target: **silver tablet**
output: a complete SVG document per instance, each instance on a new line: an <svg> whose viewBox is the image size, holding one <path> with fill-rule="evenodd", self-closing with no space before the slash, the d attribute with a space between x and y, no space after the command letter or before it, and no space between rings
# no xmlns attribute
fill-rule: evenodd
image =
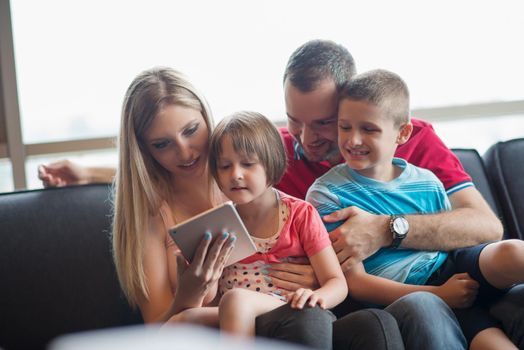
<svg viewBox="0 0 524 350"><path fill-rule="evenodd" d="M257 252L255 245L252 240L232 202L226 202L226 203L208 210L171 228L169 232L174 241L181 251L183 256L190 262L197 247L203 238L204 233L208 231L212 234L213 239L224 232L228 232L237 237L233 251L226 263L227 266L245 258Z"/></svg>

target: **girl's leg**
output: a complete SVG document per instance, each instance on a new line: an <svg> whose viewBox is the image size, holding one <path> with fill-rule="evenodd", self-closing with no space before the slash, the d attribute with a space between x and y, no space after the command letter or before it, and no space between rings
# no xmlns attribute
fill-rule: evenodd
<svg viewBox="0 0 524 350"><path fill-rule="evenodd" d="M479 267L482 274L487 281L496 288L505 289L510 287L515 284L524 283L524 241L514 239L501 241L487 245L480 254L479 261Z"/></svg>
<svg viewBox="0 0 524 350"><path fill-rule="evenodd" d="M221 330L239 335L251 336L255 336L255 321L256 317L285 304L286 303L275 297L265 294L238 288L236 288L229 291L222 296L219 306L219 322Z"/></svg>
<svg viewBox="0 0 524 350"><path fill-rule="evenodd" d="M195 308L187 309L171 317L165 324L182 323L186 323L197 324L212 327L218 327L219 323L218 307L201 307Z"/></svg>
<svg viewBox="0 0 524 350"><path fill-rule="evenodd" d="M470 350L518 350L518 348L513 344L502 330L498 328L487 328L476 335L473 339L470 344Z"/></svg>

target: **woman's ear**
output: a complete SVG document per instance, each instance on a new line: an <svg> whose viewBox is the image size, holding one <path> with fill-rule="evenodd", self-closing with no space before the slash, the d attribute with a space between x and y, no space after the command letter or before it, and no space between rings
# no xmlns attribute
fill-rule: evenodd
<svg viewBox="0 0 524 350"><path fill-rule="evenodd" d="M409 123L404 124L400 127L399 134L397 138L397 144L400 145L404 144L410 137L413 130L413 126L411 122L407 122Z"/></svg>

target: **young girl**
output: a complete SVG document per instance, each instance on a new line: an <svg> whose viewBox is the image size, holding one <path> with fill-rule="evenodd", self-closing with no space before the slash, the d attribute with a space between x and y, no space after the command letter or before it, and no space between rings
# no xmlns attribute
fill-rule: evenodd
<svg viewBox="0 0 524 350"><path fill-rule="evenodd" d="M219 308L219 322L222 330L238 334L253 335L255 328L255 317L289 302L293 308L313 307L318 304L322 309L331 308L344 300L347 294L347 288L344 277L322 221L314 208L306 202L277 191L272 186L279 181L285 170L286 164L286 154L279 132L271 122L260 114L251 112L239 112L221 121L211 136L209 163L210 171L224 194L235 203L238 211L253 239L258 249L257 253L225 269L218 286L221 297ZM316 290L299 289L285 297L280 289L270 281L264 268L267 263L279 262L288 257L307 256L322 287Z"/></svg>

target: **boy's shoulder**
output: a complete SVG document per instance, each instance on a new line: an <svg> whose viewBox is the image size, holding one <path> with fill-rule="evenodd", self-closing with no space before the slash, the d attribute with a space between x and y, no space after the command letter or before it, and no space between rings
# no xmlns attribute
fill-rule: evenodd
<svg viewBox="0 0 524 350"><path fill-rule="evenodd" d="M339 185L351 180L351 178L347 164L343 163L334 166L324 174L316 179L311 187L316 186Z"/></svg>
<svg viewBox="0 0 524 350"><path fill-rule="evenodd" d="M438 178L431 170L417 166L404 160L404 159L399 158L395 158L395 159L399 159L405 163L405 170L408 170L411 175L411 177L423 179L440 181Z"/></svg>

